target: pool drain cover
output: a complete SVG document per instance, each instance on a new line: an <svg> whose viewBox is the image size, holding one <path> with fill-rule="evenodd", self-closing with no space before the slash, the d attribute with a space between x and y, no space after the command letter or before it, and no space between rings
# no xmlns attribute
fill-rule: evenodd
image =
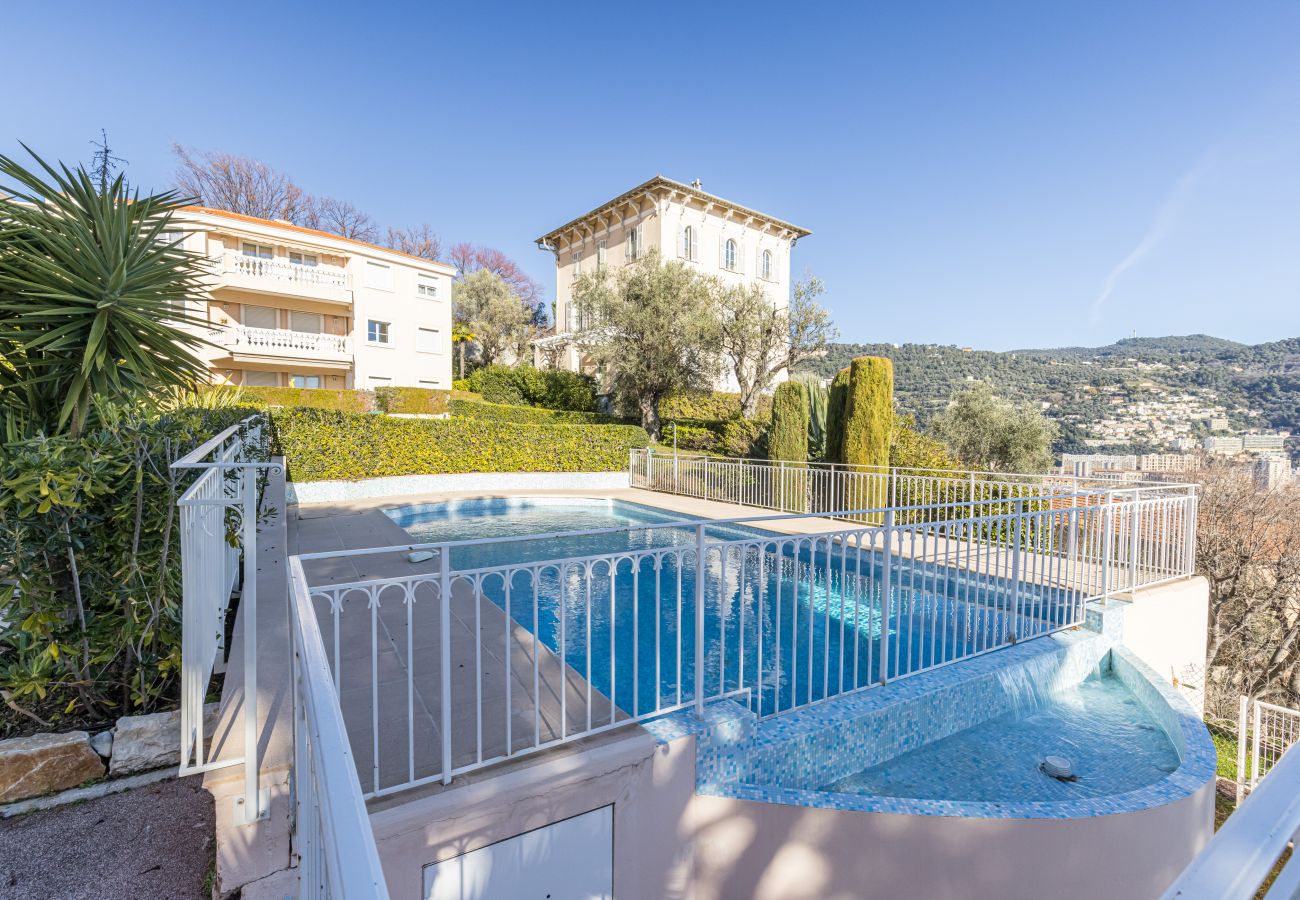
<svg viewBox="0 0 1300 900"><path fill-rule="evenodd" d="M1040 765L1040 770L1047 776L1063 781L1077 781L1077 776L1073 774L1070 761L1066 758L1049 754Z"/></svg>

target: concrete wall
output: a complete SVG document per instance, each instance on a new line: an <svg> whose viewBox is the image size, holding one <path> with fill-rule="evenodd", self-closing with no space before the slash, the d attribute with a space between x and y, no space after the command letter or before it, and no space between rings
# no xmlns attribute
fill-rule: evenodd
<svg viewBox="0 0 1300 900"><path fill-rule="evenodd" d="M288 503L320 503L464 491L479 491L490 494L503 490L587 490L600 491L627 488L629 477L627 471L586 473L568 472L474 473L433 475L413 475L346 481L326 481L290 483L287 487Z"/></svg>
<svg viewBox="0 0 1300 900"><path fill-rule="evenodd" d="M1166 682L1175 682L1185 689L1181 691L1199 713L1204 710L1203 683L1205 670L1209 593L1208 581L1200 576L1191 578L1125 595L1115 602L1128 602L1123 609L1122 643L1148 665Z"/></svg>

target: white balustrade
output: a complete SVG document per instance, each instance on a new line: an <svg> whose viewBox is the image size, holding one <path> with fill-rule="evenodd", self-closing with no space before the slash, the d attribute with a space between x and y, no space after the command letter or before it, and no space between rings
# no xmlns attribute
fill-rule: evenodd
<svg viewBox="0 0 1300 900"><path fill-rule="evenodd" d="M224 254L222 260L222 272L279 283L287 288L297 286L321 289L348 290L351 286L350 277L346 270L336 266L318 265L313 266L294 263L284 259L251 256L232 251Z"/></svg>
<svg viewBox="0 0 1300 900"><path fill-rule="evenodd" d="M237 325L226 328L221 333L228 348L240 352L276 355L349 355L351 351L351 336L280 329L268 329Z"/></svg>

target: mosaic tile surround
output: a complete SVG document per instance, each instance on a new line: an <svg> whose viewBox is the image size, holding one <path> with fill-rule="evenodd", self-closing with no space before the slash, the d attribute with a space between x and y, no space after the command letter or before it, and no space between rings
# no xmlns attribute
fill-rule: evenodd
<svg viewBox="0 0 1300 900"><path fill-rule="evenodd" d="M1187 702L1138 659L1103 634L1087 631L1072 631L1032 641L775 718L759 721L739 703L711 703L702 722L689 713L679 713L646 726L662 743L693 733L697 740L697 791L702 794L789 805L863 811L991 818L1069 818L1129 812L1166 804L1190 796L1214 777L1215 752L1205 727ZM1009 711L1018 691L1052 691L1075 684L1100 669L1118 677L1168 735L1181 759L1177 771L1141 789L1111 796L1060 801L949 801L827 792L816 788Z"/></svg>

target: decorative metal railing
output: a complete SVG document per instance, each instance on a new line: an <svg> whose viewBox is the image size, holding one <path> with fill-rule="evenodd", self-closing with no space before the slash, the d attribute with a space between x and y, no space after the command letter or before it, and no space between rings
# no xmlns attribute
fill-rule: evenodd
<svg viewBox="0 0 1300 900"><path fill-rule="evenodd" d="M1107 597L1130 558L1121 554L1137 533L1139 585L1190 574L1185 533L1167 542L1153 532L1187 522L1193 497L1060 492L1044 502L1036 495L920 506L828 510L831 518L853 520L800 535L769 530L808 527L810 513L685 522L305 555L291 561L295 587L313 600L317 616L300 621L305 631L320 629L365 796L378 796L457 775L634 722L735 697L761 716L777 715L1083 623L1087 602ZM359 571L410 570L405 553L431 551L430 570L344 581L330 576L352 557L367 557Z"/></svg>
<svg viewBox="0 0 1300 900"><path fill-rule="evenodd" d="M256 701L257 519L261 477L278 467L269 460L269 427L262 416L254 416L218 434L173 464L172 469L193 471L197 476L179 499L182 577L181 776L243 763L246 781L245 814L250 821L265 815L258 798L258 735ZM242 653L246 691L244 757L210 760L204 728L203 706L212 677L224 664L224 641L227 607L237 588L244 626Z"/></svg>
<svg viewBox="0 0 1300 900"><path fill-rule="evenodd" d="M293 263L285 259L257 257L231 251L222 255L222 269L224 273L235 274L279 283L283 285L344 290L351 289L350 275L342 268L325 265L312 266Z"/></svg>

